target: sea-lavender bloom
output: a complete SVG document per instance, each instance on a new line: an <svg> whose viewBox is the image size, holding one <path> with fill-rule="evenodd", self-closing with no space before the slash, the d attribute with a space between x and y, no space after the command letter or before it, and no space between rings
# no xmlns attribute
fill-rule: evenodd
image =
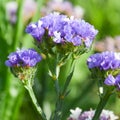
<svg viewBox="0 0 120 120"><path fill-rule="evenodd" d="M82 110L81 109L77 107L75 110L70 109L72 110L70 110L71 114L70 115L70 119L68 120L78 120L80 113L81 115Z"/></svg>
<svg viewBox="0 0 120 120"><path fill-rule="evenodd" d="M119 89L120 91L120 74L115 77L111 75L107 75L109 76L105 79L104 83L109 86L116 86L118 91Z"/></svg>
<svg viewBox="0 0 120 120"><path fill-rule="evenodd" d="M104 82L106 85L111 85L109 86L115 85L115 83L116 79L110 74L110 76L109 74L107 78L106 78Z"/></svg>
<svg viewBox="0 0 120 120"><path fill-rule="evenodd" d="M46 35L51 38L52 38L54 44L55 43L62 43L60 44L67 43L71 43L75 46L78 46L83 44L87 47L90 47L93 39L94 39L98 31L94 29L94 27L88 23L83 20L77 20L73 18L74 17L69 18L65 15L61 15L58 13L52 13L40 19L38 22L34 23L31 24L27 26L26 31L26 32L30 34L36 39L39 41L42 41L43 36ZM38 24L41 23L40 25Z"/></svg>
<svg viewBox="0 0 120 120"><path fill-rule="evenodd" d="M86 111L81 114L78 119L79 120L92 120L93 117L95 112L94 110L89 110L91 111Z"/></svg>
<svg viewBox="0 0 120 120"><path fill-rule="evenodd" d="M99 71L103 71L100 74L102 79L103 79L102 76L103 76L105 80L103 80L104 84L109 85L107 86L112 86L117 87L117 90L120 90L120 69L119 71L120 67L120 53L110 52L104 52L100 53L97 53L92 55L88 58L87 62L89 69L98 68Z"/></svg>
<svg viewBox="0 0 120 120"><path fill-rule="evenodd" d="M111 70L118 69L120 68L120 57L119 53L110 52L106 51L108 52L97 53L90 56L87 61L88 66L90 69L95 68L99 68L101 70L106 70L104 71L108 70L113 69Z"/></svg>
<svg viewBox="0 0 120 120"><path fill-rule="evenodd" d="M35 50L31 49L26 50L22 49L23 50L17 50L17 51L12 53L8 56L8 60L6 60L5 64L7 65L5 66L12 67L17 67L15 66L20 67L24 67L25 66L30 67L34 67L42 58Z"/></svg>
<svg viewBox="0 0 120 120"><path fill-rule="evenodd" d="M100 120L118 120L119 117L115 115L114 115L113 111L105 110L103 110L101 116L100 115Z"/></svg>
<svg viewBox="0 0 120 120"><path fill-rule="evenodd" d="M32 23L27 26L26 31L26 32L30 34L36 39L39 41L41 40L45 32L44 28L42 26L42 21L38 21L37 23Z"/></svg>
<svg viewBox="0 0 120 120"><path fill-rule="evenodd" d="M100 67L100 64L102 60L102 55L101 57L100 53L96 53L96 54L91 55L87 60L88 67L91 69L96 67Z"/></svg>
<svg viewBox="0 0 120 120"><path fill-rule="evenodd" d="M69 116L68 120L92 120L93 117L95 113L95 110L91 110L83 112L82 111L80 108L77 108L77 111L76 109L74 110L69 110L71 111L70 118ZM117 120L118 118L118 116L114 115L115 114L111 111L107 110L103 110L100 116L99 120ZM79 111L81 112L78 112Z"/></svg>

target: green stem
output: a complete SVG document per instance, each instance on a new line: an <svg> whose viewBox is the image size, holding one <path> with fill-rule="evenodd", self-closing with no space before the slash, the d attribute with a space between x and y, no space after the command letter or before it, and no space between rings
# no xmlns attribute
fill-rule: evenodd
<svg viewBox="0 0 120 120"><path fill-rule="evenodd" d="M62 112L64 111L62 111L64 99L66 95L68 86L69 86L71 79L73 75L74 69L74 64L72 59L70 72L67 78L63 87L63 89L61 92L60 87L58 79L59 75L58 73L60 72L57 72L61 69L57 67L60 67L58 66L57 65L56 74L57 79L55 81L55 86L57 94L57 98L58 96L56 103L55 112L52 120L61 120L62 116Z"/></svg>
<svg viewBox="0 0 120 120"><path fill-rule="evenodd" d="M58 96L57 102L56 103L56 107L53 119L51 120L61 120L62 114L62 113L63 100L62 96Z"/></svg>
<svg viewBox="0 0 120 120"><path fill-rule="evenodd" d="M59 81L58 76L59 78L60 66L58 65L56 65L56 67L54 75L52 75L52 78L54 82L56 92L57 96L57 99L55 109L53 116L51 116L50 120L61 120L62 108L63 101L60 96L61 96L60 88Z"/></svg>
<svg viewBox="0 0 120 120"><path fill-rule="evenodd" d="M55 110L54 115L52 119L53 120L61 120L62 108L63 101L60 96L60 88L58 79L56 79L54 83L55 84L55 88L57 93L57 98Z"/></svg>
<svg viewBox="0 0 120 120"><path fill-rule="evenodd" d="M111 94L111 91L108 89L104 95L103 94L103 98L102 96L101 99L98 105L94 116L92 120L98 120L100 115L106 104Z"/></svg>
<svg viewBox="0 0 120 120"><path fill-rule="evenodd" d="M25 87L28 91L34 105L39 114L40 114L41 120L47 120L45 115L40 106L39 106L36 98L32 88L30 85L26 85Z"/></svg>

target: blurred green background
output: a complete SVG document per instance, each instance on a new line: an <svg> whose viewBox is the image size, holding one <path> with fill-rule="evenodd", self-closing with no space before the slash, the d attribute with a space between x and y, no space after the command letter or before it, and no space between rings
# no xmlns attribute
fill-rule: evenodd
<svg viewBox="0 0 120 120"><path fill-rule="evenodd" d="M56 3L55 1L43 0L18 0L14 1L10 0L0 0L0 120L38 120L39 116L34 107L29 96L27 91L23 87L18 79L13 76L10 71L5 65L5 61L9 53L14 51L18 48L36 48L33 42L33 38L29 35L25 33L25 28L31 21L35 22L41 17L45 15L50 11L54 11L53 8L48 8L52 5ZM98 34L95 41L100 41L107 36L115 37L120 35L120 7L119 0L69 0L70 4L72 8L71 12L75 6L81 7L82 16L77 16L84 19L91 24L95 26L95 28L99 30ZM77 61L73 78L71 83L69 87L70 91L69 95L66 98L64 104L64 109L63 120L67 118L70 114L69 110L78 107L82 108L84 110L89 110L90 108L95 109L99 101L99 98L97 92L97 82L91 78L91 76L86 64L86 60L89 55L95 52L94 47L93 47L90 52L85 54L80 57ZM39 65L40 66L35 79L34 90L39 103L42 107L48 116L51 114L51 110L54 110L55 101L56 99L54 90L54 86L47 73L46 65L43 60ZM113 95L110 99L105 108L114 111L116 115L120 116L120 100L117 95ZM69 62L68 64L62 67L62 71L60 76L61 84L63 83L68 70ZM62 13L67 14L67 10L63 9ZM80 13L80 9L76 9L76 13ZM61 11L63 6L60 6L59 10ZM72 12L68 14L74 15ZM66 8L67 9L67 5Z"/></svg>

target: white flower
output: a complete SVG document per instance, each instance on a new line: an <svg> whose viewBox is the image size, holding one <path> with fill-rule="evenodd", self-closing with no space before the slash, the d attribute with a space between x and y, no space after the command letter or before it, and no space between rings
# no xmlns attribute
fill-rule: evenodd
<svg viewBox="0 0 120 120"><path fill-rule="evenodd" d="M61 33L56 31L55 30L54 35L53 41L56 43L61 43Z"/></svg>
<svg viewBox="0 0 120 120"><path fill-rule="evenodd" d="M114 115L113 111L105 110L103 110L101 116L101 120L104 119L114 120L118 120L119 117L115 115Z"/></svg>
<svg viewBox="0 0 120 120"><path fill-rule="evenodd" d="M113 53L115 54L115 58L118 60L120 60L120 53Z"/></svg>
<svg viewBox="0 0 120 120"><path fill-rule="evenodd" d="M82 111L81 109L77 107L75 110L71 109L70 112L71 112L70 117L74 120L78 120L79 117Z"/></svg>

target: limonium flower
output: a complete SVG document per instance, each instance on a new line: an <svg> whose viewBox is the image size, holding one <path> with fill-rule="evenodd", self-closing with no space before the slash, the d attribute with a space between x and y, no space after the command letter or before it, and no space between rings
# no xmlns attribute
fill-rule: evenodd
<svg viewBox="0 0 120 120"><path fill-rule="evenodd" d="M88 65L88 66L90 69L94 68L98 68L102 70L116 69L120 68L120 53L111 52L107 51L108 52L97 53L90 56L87 61Z"/></svg>
<svg viewBox="0 0 120 120"><path fill-rule="evenodd" d="M105 84L109 86L116 86L119 91L120 89L120 53L112 52L110 52L106 51L108 52L97 53L92 55L88 58L87 62L89 69L93 69L96 68L101 71L104 75L105 80L104 81Z"/></svg>
<svg viewBox="0 0 120 120"><path fill-rule="evenodd" d="M109 86L116 86L118 91L120 91L120 74L119 74L116 76L115 77L110 74L111 75L107 75L109 76L105 79L104 83Z"/></svg>
<svg viewBox="0 0 120 120"><path fill-rule="evenodd" d="M78 108L74 109L76 110L69 110L72 111L69 118L67 119L70 120L92 120L93 116L94 116L95 110L91 110L82 112L82 109ZM114 115L115 114L111 111L107 110L103 110L100 116L99 120L118 120L118 116Z"/></svg>
<svg viewBox="0 0 120 120"><path fill-rule="evenodd" d="M25 66L30 67L34 67L42 58L35 50L31 49L25 50L26 49L19 50L19 49L15 52L10 53L9 57L8 55L8 60L6 60L5 64L7 65L5 66L12 67L24 67Z"/></svg>
<svg viewBox="0 0 120 120"><path fill-rule="evenodd" d="M71 118L77 120L78 119L80 114L81 114L82 110L81 109L77 107L75 110L71 109L70 112L71 112L70 117ZM70 120L71 120L71 119L70 118Z"/></svg>
<svg viewBox="0 0 120 120"><path fill-rule="evenodd" d="M10 67L12 73L21 80L24 82L22 83L26 83L25 80L31 80L31 82L36 70L35 67L37 63L41 61L42 57L33 49L19 49L15 52L10 53L9 57L8 55L8 60L5 61L6 66Z"/></svg>
<svg viewBox="0 0 120 120"><path fill-rule="evenodd" d="M52 13L48 15L38 20L39 21L35 23L31 23L27 26L26 31L28 33L32 35L37 41L42 42L45 35L46 36L47 34L48 38L51 38L53 43L58 44L63 44L70 43L74 46L79 46L83 44L87 47L90 47L92 43L93 40L98 32L93 26L83 20L74 19L74 17L72 17L68 18L66 15L62 15L58 13Z"/></svg>

